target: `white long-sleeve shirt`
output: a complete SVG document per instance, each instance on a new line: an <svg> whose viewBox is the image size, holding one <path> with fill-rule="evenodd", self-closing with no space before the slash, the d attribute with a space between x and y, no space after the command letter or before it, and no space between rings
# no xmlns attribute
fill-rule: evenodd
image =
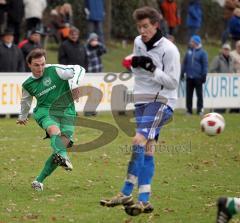
<svg viewBox="0 0 240 223"><path fill-rule="evenodd" d="M134 45L133 56L147 56L151 58L156 67L155 71L152 73L140 67L132 68L133 73L135 78L134 89L134 94L141 95L158 95L167 99L167 104L174 110L177 98L177 92L180 76L180 55L178 50L176 46L170 41L164 37L163 37L154 44L154 48L148 51L145 45L140 36L135 38ZM143 101L139 101L135 103L140 103Z"/></svg>

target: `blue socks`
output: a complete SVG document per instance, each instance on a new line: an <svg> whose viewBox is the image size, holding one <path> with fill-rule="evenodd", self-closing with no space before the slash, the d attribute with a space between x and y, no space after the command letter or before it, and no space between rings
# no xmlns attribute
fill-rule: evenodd
<svg viewBox="0 0 240 223"><path fill-rule="evenodd" d="M125 195L128 196L131 194L133 190L137 180L138 180L139 193L138 200L142 202L148 202L149 200L150 195L151 191L151 184L154 173L154 156L144 155L144 147L139 145L133 145L133 150L132 157L128 165L128 171L127 178L121 192Z"/></svg>
<svg viewBox="0 0 240 223"><path fill-rule="evenodd" d="M134 186L140 173L140 171L144 164L144 147L139 145L133 145L132 150L132 156L130 161L128 165L127 178L121 192L125 195L128 196L132 193Z"/></svg>
<svg viewBox="0 0 240 223"><path fill-rule="evenodd" d="M144 164L141 169L140 172L138 179L139 193L138 200L142 202L148 202L149 200L150 195L151 191L151 183L154 173L154 160L153 156L145 155L144 158Z"/></svg>

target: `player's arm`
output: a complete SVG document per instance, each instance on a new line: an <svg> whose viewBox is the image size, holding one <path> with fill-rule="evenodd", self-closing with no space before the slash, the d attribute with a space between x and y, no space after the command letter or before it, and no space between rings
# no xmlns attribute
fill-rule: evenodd
<svg viewBox="0 0 240 223"><path fill-rule="evenodd" d="M84 78L85 74L85 69L82 67L78 65L68 65L61 68L57 67L56 70L60 78L64 80L68 80L70 88L72 92L73 101L74 99L75 101L76 99L77 103L80 96L80 88L81 80Z"/></svg>
<svg viewBox="0 0 240 223"><path fill-rule="evenodd" d="M181 70L180 60L180 56L178 51L173 48L171 48L164 54L163 59L163 68L157 67L156 68L153 73L154 75L153 80L157 82L163 86L164 88L171 89L176 89L178 86Z"/></svg>
<svg viewBox="0 0 240 223"><path fill-rule="evenodd" d="M80 85L81 80L84 78L85 74L85 69L82 67L78 65L64 65L66 66L61 65L57 65L56 67L56 71L59 77L64 80L69 80L70 88L73 89L79 87Z"/></svg>
<svg viewBox="0 0 240 223"><path fill-rule="evenodd" d="M19 116L17 122L17 124L24 125L26 125L28 120L27 118L30 110L33 97L30 95L28 91L26 91L23 87L22 89L22 93L21 104L21 108Z"/></svg>

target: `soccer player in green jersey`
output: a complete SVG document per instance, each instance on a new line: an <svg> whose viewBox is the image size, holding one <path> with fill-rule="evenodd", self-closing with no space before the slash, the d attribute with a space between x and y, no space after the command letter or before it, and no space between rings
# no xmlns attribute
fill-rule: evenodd
<svg viewBox="0 0 240 223"><path fill-rule="evenodd" d="M40 127L44 129L49 136L53 150L53 152L46 162L44 167L40 173L32 183L32 187L36 190L41 191L43 190L43 181L48 176L59 166L62 166L64 169L72 171L73 167L67 155L66 148L72 144L72 137L74 129L74 119L76 115L74 104L74 100L76 95L79 91L80 80L85 76L85 69L78 65L69 65L65 66L61 65L46 65L46 55L44 49L34 49L27 57L27 62L32 74L22 85L21 112L17 121L17 124L26 125L28 120L27 118L31 105L33 97L37 99L37 104L33 112L33 116Z"/></svg>

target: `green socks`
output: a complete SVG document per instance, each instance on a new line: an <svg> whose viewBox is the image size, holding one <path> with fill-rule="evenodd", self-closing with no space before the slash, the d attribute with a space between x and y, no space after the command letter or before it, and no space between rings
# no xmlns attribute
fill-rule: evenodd
<svg viewBox="0 0 240 223"><path fill-rule="evenodd" d="M37 181L42 183L46 177L50 175L57 167L58 165L52 162L53 153L48 159L46 162L44 167L39 175L36 179Z"/></svg>
<svg viewBox="0 0 240 223"><path fill-rule="evenodd" d="M54 151L54 153L50 156L46 162L44 167L39 175L36 179L37 181L42 183L46 177L50 175L57 167L58 165L54 163L53 162L53 154L56 153L57 153L63 156L63 157L67 157L67 153L66 148L62 141L61 136L57 135L52 135L50 139L51 141L51 145Z"/></svg>
<svg viewBox="0 0 240 223"><path fill-rule="evenodd" d="M57 135L52 135L50 139L51 141L51 145L55 153L58 153L64 157L68 157L67 156L66 148L62 141L61 136Z"/></svg>

